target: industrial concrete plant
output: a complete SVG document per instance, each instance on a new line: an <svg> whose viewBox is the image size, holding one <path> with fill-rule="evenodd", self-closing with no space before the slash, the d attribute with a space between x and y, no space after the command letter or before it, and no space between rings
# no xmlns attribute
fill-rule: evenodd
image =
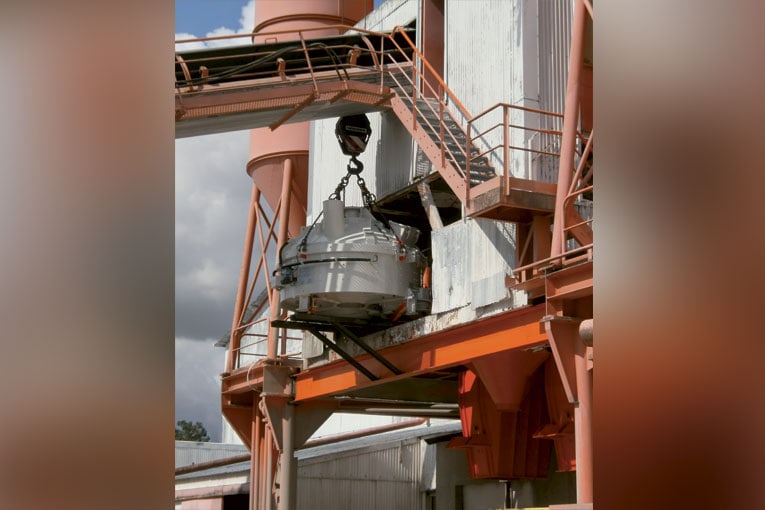
<svg viewBox="0 0 765 510"><path fill-rule="evenodd" d="M593 173L592 56L593 6L590 0L386 0L375 8L372 0L256 0L252 34L227 36L237 44L186 51L179 40L175 57L176 137L251 129L251 159L241 177L252 189L240 276L221 387L221 412L250 455L248 477L237 483L243 495L227 506L221 492L217 508L231 508L245 500L250 510L355 508L438 509L518 508L591 509L593 504L592 411L593 341ZM391 422L336 439L357 440L355 448L305 443L328 418L338 413L395 417L419 428L405 429ZM414 496L403 499L396 483L413 483ZM395 429L379 439L378 454L369 433ZM189 496L182 508L199 508Z"/></svg>

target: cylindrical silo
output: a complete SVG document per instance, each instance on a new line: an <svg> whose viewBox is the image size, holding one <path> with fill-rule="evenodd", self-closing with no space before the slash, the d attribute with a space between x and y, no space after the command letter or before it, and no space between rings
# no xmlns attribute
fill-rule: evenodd
<svg viewBox="0 0 765 510"><path fill-rule="evenodd" d="M290 213L288 231L293 237L305 223L307 198L309 131L309 122L281 125L275 131L265 128L251 130L250 157L247 170L269 205L274 209L281 195L285 162L291 159L292 171ZM270 36L258 37L258 34L288 30L297 30L335 25L353 25L373 9L373 0L258 0L255 4L255 25L253 38L255 42L273 41L275 37L280 42L300 39L298 33L289 33ZM338 34L338 29L328 29L308 32L304 37L313 38Z"/></svg>

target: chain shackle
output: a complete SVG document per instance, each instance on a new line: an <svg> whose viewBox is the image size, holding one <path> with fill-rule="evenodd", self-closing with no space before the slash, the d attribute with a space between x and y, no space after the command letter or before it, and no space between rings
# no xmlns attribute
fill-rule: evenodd
<svg viewBox="0 0 765 510"><path fill-rule="evenodd" d="M347 166L347 170L349 174L358 176L363 170L363 166L362 162L357 159L356 156L352 156L350 161Z"/></svg>
<svg viewBox="0 0 765 510"><path fill-rule="evenodd" d="M357 183L361 191L363 202L366 207L371 207L374 203L376 199L375 195L368 190L366 186L365 181L361 176L357 175Z"/></svg>
<svg viewBox="0 0 765 510"><path fill-rule="evenodd" d="M365 181L360 175L363 170L363 164L353 155L347 167L348 172L342 179L332 194L330 194L329 199L345 200L343 194L349 182L349 180L352 175L356 176L357 183L360 189L364 205L369 208L375 204L376 196L367 189Z"/></svg>

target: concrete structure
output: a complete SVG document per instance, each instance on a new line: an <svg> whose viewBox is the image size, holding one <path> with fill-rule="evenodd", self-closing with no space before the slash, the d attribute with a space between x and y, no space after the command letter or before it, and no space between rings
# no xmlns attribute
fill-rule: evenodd
<svg viewBox="0 0 765 510"><path fill-rule="evenodd" d="M587 0L389 0L350 28L290 24L287 30L267 33L258 29L255 46L177 55L177 126L180 133L267 126L277 138L284 128L311 119L306 152L304 136L287 136L278 143L301 143L301 149L279 150L267 157L255 156L248 168L255 182L222 392L223 414L251 451L250 509L297 508L300 492L295 451L334 413L459 419L461 433L448 440L442 458L458 459L467 477L453 463L445 461L435 493L439 506L553 505L568 508L592 508L592 293L593 241L592 4ZM316 221L324 201L352 173L333 136L337 116L367 113L374 133L360 159L376 213L423 231L417 246L429 257L433 302L431 314L411 321L376 324L327 320L282 309L271 276L273 257L302 223ZM268 305L270 310L263 332L267 339L264 359L254 362L241 354L243 332L253 327ZM302 357L290 351L288 332L306 331ZM362 196L349 185L345 204L363 206ZM262 195L274 212L272 218L260 203ZM307 165L306 188L302 188L303 156ZM306 17L296 11L283 21ZM253 299L264 286L265 299Z"/></svg>

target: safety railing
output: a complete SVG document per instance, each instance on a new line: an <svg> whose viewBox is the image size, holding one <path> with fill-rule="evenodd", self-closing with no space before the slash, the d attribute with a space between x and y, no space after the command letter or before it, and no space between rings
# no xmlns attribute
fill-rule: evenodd
<svg viewBox="0 0 765 510"><path fill-rule="evenodd" d="M279 217L283 206L281 198L277 203L272 214L268 214L262 203L259 188L253 186L242 264L229 343L229 355L227 363L227 373L258 360L252 358L265 357L258 347L267 341L269 336L271 311L277 309L278 305L270 277L269 256L275 248L278 240L275 230L277 222L272 219ZM300 357L301 352L294 352L295 341L300 339L287 336L286 330L282 330L276 355L282 358ZM259 247L257 256L253 257L256 240ZM260 289L258 297L253 298L256 288ZM243 343L246 338L256 338L251 342Z"/></svg>
<svg viewBox="0 0 765 510"><path fill-rule="evenodd" d="M175 87L178 94L198 92L210 86L231 82L242 86L268 78L280 82L311 82L317 91L319 81L329 78L346 80L361 73L374 74L369 80L375 83L382 74L381 63L384 50L375 49L373 40L390 38L387 34L344 25L333 25L297 30L287 30L249 34L240 34L180 40L176 41L175 66ZM241 45L201 49L192 47L206 42L241 41ZM343 36L326 36L327 31L335 30ZM395 50L389 44L388 55Z"/></svg>
<svg viewBox="0 0 765 510"><path fill-rule="evenodd" d="M593 243L589 243L582 246L575 246L563 251L561 254L537 260L532 263L514 268L512 277L516 285L524 283L544 273L546 269L552 269L593 260ZM581 196L591 201L594 197L593 173L594 169L592 154L594 139L594 131L586 138L582 137L584 147L581 152L577 152L578 161L567 193L564 200L564 209L572 208ZM584 227L591 230L594 218L588 218L572 224L569 215L563 215L561 229L566 236L575 229ZM533 230L521 249L519 260L524 260L526 254L533 239Z"/></svg>
<svg viewBox="0 0 765 510"><path fill-rule="evenodd" d="M409 102L413 123L426 127L438 140L441 168L445 167L448 162L461 178L465 177L465 161L467 157L464 140L467 136L464 127L472 116L450 88L444 82L432 66L417 48L401 26L397 26L383 43L392 44L400 55L408 56L411 52L412 57L394 62L385 51L381 51L383 61L388 64L385 71L390 77L399 96ZM408 47L403 47L396 38L395 34L401 34L400 38ZM447 105L452 104L456 106L456 111Z"/></svg>
<svg viewBox="0 0 765 510"><path fill-rule="evenodd" d="M497 103L471 118L467 124L466 152L471 153L474 146L483 146L488 148L483 151L471 156L468 160L466 170L466 180L470 180L472 163L481 158L494 162L494 167L504 169L503 176L503 189L505 194L510 194L512 176L510 171L512 150L534 155L549 156L556 159L560 156L558 151L545 150L545 146L538 148L534 148L528 144L524 146L513 143L514 138L530 139L534 137L527 137L528 133L543 135L560 138L563 133L559 130L531 126L527 124L534 124L541 126L553 123L545 121L562 119L562 114L506 103ZM525 124L518 124L511 121L511 113L531 114L537 116L536 121ZM531 172L532 164L525 165ZM513 136L519 133L524 136L519 137ZM532 175L527 176L533 179Z"/></svg>

